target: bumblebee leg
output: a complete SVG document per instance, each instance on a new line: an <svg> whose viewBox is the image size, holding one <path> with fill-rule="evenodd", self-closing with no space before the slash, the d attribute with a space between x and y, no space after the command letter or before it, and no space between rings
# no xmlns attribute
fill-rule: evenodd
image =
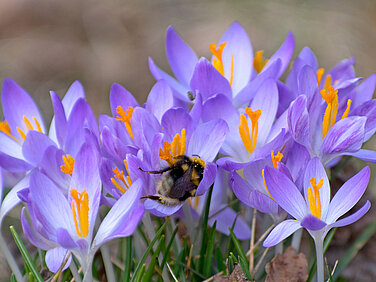
<svg viewBox="0 0 376 282"><path fill-rule="evenodd" d="M157 171L149 171L143 170L140 166L139 169L143 172L145 172L151 174L163 174L163 173L173 169L173 167L168 167L164 169Z"/></svg>

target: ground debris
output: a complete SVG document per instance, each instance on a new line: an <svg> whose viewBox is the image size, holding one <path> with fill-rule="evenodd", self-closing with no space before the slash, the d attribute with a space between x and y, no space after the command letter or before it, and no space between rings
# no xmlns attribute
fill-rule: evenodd
<svg viewBox="0 0 376 282"><path fill-rule="evenodd" d="M269 282L276 281L284 281L295 282L306 281L308 277L308 266L306 258L303 253L296 254L295 248L289 246L283 254L277 254L270 262L266 264L265 268L267 275L265 281Z"/></svg>
<svg viewBox="0 0 376 282"><path fill-rule="evenodd" d="M246 277L240 265L236 263L233 272L228 276L218 276L216 275L214 276L212 281L215 282L230 282L245 281L249 281Z"/></svg>

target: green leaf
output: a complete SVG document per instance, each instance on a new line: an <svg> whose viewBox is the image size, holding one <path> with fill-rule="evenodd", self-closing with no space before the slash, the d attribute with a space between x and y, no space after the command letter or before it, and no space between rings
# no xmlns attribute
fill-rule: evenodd
<svg viewBox="0 0 376 282"><path fill-rule="evenodd" d="M226 267L223 261L223 256L221 252L221 250L218 246L216 249L216 259L218 270L218 272L225 271L226 271Z"/></svg>
<svg viewBox="0 0 376 282"><path fill-rule="evenodd" d="M343 270L345 269L352 260L357 254L371 238L376 232L376 221L372 221L367 227L360 235L346 252L342 258L340 259L336 268L333 275L333 280L335 281Z"/></svg>
<svg viewBox="0 0 376 282"><path fill-rule="evenodd" d="M143 264L140 269L141 270L137 273L137 277L135 278L135 282L140 282L142 278L145 271L145 264Z"/></svg>
<svg viewBox="0 0 376 282"><path fill-rule="evenodd" d="M13 282L17 282L16 277L14 273L12 273L10 277L10 281Z"/></svg>
<svg viewBox="0 0 376 282"><path fill-rule="evenodd" d="M204 276L208 277L210 274L212 264L212 260L214 248L215 236L216 227L217 221L215 221L212 228L211 232L209 236L209 241L208 241L205 255L204 266L204 270L203 272Z"/></svg>
<svg viewBox="0 0 376 282"><path fill-rule="evenodd" d="M210 189L209 187L208 195L206 199L205 208L203 215L202 222L202 231L201 229L202 235L201 248L200 252L199 267L200 273L202 273L204 268L204 264L206 248L207 244L207 228L209 215L211 199L213 190L213 185L211 185Z"/></svg>
<svg viewBox="0 0 376 282"><path fill-rule="evenodd" d="M248 280L253 281L253 279L249 271L249 266L247 262L249 261L245 260L240 256L239 257L239 262L242 269L245 275Z"/></svg>
<svg viewBox="0 0 376 282"><path fill-rule="evenodd" d="M138 263L135 270L134 274L131 281L135 281L136 277L138 277L138 273L143 266L143 272L145 269L145 267L144 262L146 258L152 250L153 247L157 240L160 240L161 237L165 227L167 223L167 220L159 229L156 234L154 238L150 243L144 254L141 259Z"/></svg>
<svg viewBox="0 0 376 282"><path fill-rule="evenodd" d="M326 259L325 258L325 262L329 278L329 281L332 282L333 282L332 275L331 276L331 271L328 264Z"/></svg>
<svg viewBox="0 0 376 282"><path fill-rule="evenodd" d="M337 229L338 228L333 228L329 233L326 238L324 242L323 251L324 255L327 250L330 244L331 240L332 240ZM317 263L316 258L315 258L313 263L310 269L309 276L306 282L310 282L312 279L316 271L316 265Z"/></svg>
<svg viewBox="0 0 376 282"><path fill-rule="evenodd" d="M248 264L248 268L249 267L249 263L245 253L244 252L239 241L231 228L229 228L230 232L230 236L240 257Z"/></svg>
<svg viewBox="0 0 376 282"><path fill-rule="evenodd" d="M36 268L32 260L31 259L29 254L27 250L21 240L19 236L15 230L13 226L10 226L10 229L13 237L15 241L17 246L21 253L25 264L30 270L35 279L39 282L43 282L43 278L41 276L39 272Z"/></svg>
<svg viewBox="0 0 376 282"><path fill-rule="evenodd" d="M154 269L160 252L161 252L161 249L164 244L165 239L165 235L162 235L158 245L152 257L147 271L143 278L143 281L152 281L152 277L154 273Z"/></svg>
<svg viewBox="0 0 376 282"><path fill-rule="evenodd" d="M166 249L163 254L163 259L161 265L161 266L162 271L167 261L170 249L173 243L178 230L178 227L176 227L173 232L172 234L169 242Z"/></svg>
<svg viewBox="0 0 376 282"><path fill-rule="evenodd" d="M126 250L125 265L125 269L122 281L129 282L130 280L130 276L132 264L132 247L133 249L132 242L132 236L130 236L125 238L126 244Z"/></svg>

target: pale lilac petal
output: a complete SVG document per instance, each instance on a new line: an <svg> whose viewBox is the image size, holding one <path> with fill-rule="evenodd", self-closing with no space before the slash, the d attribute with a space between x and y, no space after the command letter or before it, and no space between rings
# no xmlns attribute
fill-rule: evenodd
<svg viewBox="0 0 376 282"><path fill-rule="evenodd" d="M175 213L182 207L183 203L181 203L177 205L171 206L164 204L160 203L159 201L148 199L146 199L145 203L144 201L144 206L146 210L147 210L151 213L156 216L161 217L169 216Z"/></svg>
<svg viewBox="0 0 376 282"><path fill-rule="evenodd" d="M173 94L171 89L168 85L164 80L159 80L153 87L149 94L145 108L156 116L156 117L160 122L164 113L173 106Z"/></svg>
<svg viewBox="0 0 376 282"><path fill-rule="evenodd" d="M264 247L271 247L277 244L292 234L299 229L302 228L299 221L291 219L284 221L280 223L272 230L264 241L263 244Z"/></svg>
<svg viewBox="0 0 376 282"><path fill-rule="evenodd" d="M0 211L0 225L7 213L11 210L19 203L20 203L20 200L17 194L19 191L29 186L29 184L30 174L28 174L18 182L9 192L5 197L1 204Z"/></svg>
<svg viewBox="0 0 376 282"><path fill-rule="evenodd" d="M140 219L142 218L144 210L143 211L143 206L138 206L139 201L143 183L142 183L141 179L137 179L130 187L113 206L103 220L99 228L95 238L93 246L96 248L108 241L114 238L121 237L129 236L137 226ZM133 213L134 209L138 212Z"/></svg>
<svg viewBox="0 0 376 282"><path fill-rule="evenodd" d="M193 133L190 139L188 147L187 154L191 156L195 154L197 155L206 162L213 161L222 145L229 130L227 125L225 121L221 120L213 120L206 123L200 124Z"/></svg>
<svg viewBox="0 0 376 282"><path fill-rule="evenodd" d="M232 90L228 80L220 74L208 60L202 57L199 62L196 66L190 83L190 86L193 91L197 91L201 94L204 101L212 96L216 94L223 94L230 98L232 97Z"/></svg>
<svg viewBox="0 0 376 282"><path fill-rule="evenodd" d="M4 186L3 177L3 171L0 166L0 204L1 206L3 191Z"/></svg>
<svg viewBox="0 0 376 282"><path fill-rule="evenodd" d="M30 131L27 135L27 136L23 144L22 150L26 160L30 163L36 166L41 162L43 157L44 153L48 147L53 146L57 146L48 136L44 134L37 131Z"/></svg>
<svg viewBox="0 0 376 282"><path fill-rule="evenodd" d="M348 153L347 155L350 155L360 159L367 162L376 163L376 151L374 151L363 149L361 149L357 151L352 153Z"/></svg>
<svg viewBox="0 0 376 282"><path fill-rule="evenodd" d="M372 99L376 84L376 74L373 74L370 76L359 85L356 89L356 95L354 95L354 97L352 101L352 107L355 108L364 103Z"/></svg>
<svg viewBox="0 0 376 282"><path fill-rule="evenodd" d="M192 119L194 125L197 125L199 122L201 118L203 110L202 97L199 93L196 96L195 101L194 99L194 104L190 112L190 115Z"/></svg>
<svg viewBox="0 0 376 282"><path fill-rule="evenodd" d="M250 184L241 177L240 177L236 171L232 171L230 175L230 185L235 195L240 201L249 206L250 206L250 195L254 188L252 188Z"/></svg>
<svg viewBox="0 0 376 282"><path fill-rule="evenodd" d="M325 220L328 224L334 223L336 220L350 210L359 200L364 193L369 181L370 175L370 171L369 167L364 167L361 171L344 183L332 199L329 205L327 216Z"/></svg>
<svg viewBox="0 0 376 282"><path fill-rule="evenodd" d="M367 200L365 204L358 210L354 213L346 217L336 221L330 225L330 228L335 227L340 227L352 224L353 223L360 219L366 213L367 213L371 206L371 205L370 201Z"/></svg>
<svg viewBox="0 0 376 282"><path fill-rule="evenodd" d="M163 71L157 66L156 65L153 60L149 57L149 67L150 71L156 80L160 80L162 79L166 81L169 85L169 86L175 90L174 94L177 94L177 97L182 100L189 103L189 99L187 93L190 89L186 86L184 86L175 79L165 72Z"/></svg>
<svg viewBox="0 0 376 282"><path fill-rule="evenodd" d="M33 168L33 166L27 162L26 162L24 157L22 153L22 149L21 145L14 140L10 138L4 134L0 132L0 166L8 171L13 172L24 172L29 170Z"/></svg>
<svg viewBox="0 0 376 282"><path fill-rule="evenodd" d="M45 258L46 264L48 268L51 272L56 273L61 267L64 262L67 258L69 255L69 258L64 266L61 270L62 271L63 271L68 268L72 260L72 256L67 249L65 249L61 247L57 247L47 251Z"/></svg>
<svg viewBox="0 0 376 282"><path fill-rule="evenodd" d="M326 223L315 216L311 214L308 214L306 217L305 216L301 222L301 226L309 230L316 231L323 229L326 225Z"/></svg>
<svg viewBox="0 0 376 282"><path fill-rule="evenodd" d="M364 129L366 121L366 117L349 117L336 122L335 124L328 132L324 139L321 147L321 151L322 161L325 163L342 153L350 152L354 152L360 149L364 140Z"/></svg>
<svg viewBox="0 0 376 282"><path fill-rule="evenodd" d="M226 96L222 94L218 94L206 100L203 106L202 118L204 122L220 118L225 120L228 124L234 126L240 124L240 117L238 112L236 108L232 104L230 99Z"/></svg>
<svg viewBox="0 0 376 282"><path fill-rule="evenodd" d="M376 99L366 101L354 109L354 110L350 111L349 116L363 116L367 117L367 119L365 125L365 133L364 142L368 140L372 137L376 130Z"/></svg>
<svg viewBox="0 0 376 282"><path fill-rule="evenodd" d="M44 126L43 120L36 105L33 100L26 91L19 86L16 82L9 78L6 78L3 83L1 91L1 101L3 109L3 114L9 125L11 129L11 132L17 137L21 137L17 132L16 126L18 127L24 132L26 132L26 126L23 120L23 116L26 116L32 124L34 124L33 117L37 119L40 124L42 131L46 133Z"/></svg>
<svg viewBox="0 0 376 282"><path fill-rule="evenodd" d="M321 206L321 218L325 219L330 200L330 196L331 194L329 181L324 167L319 158L315 157L315 158L311 159L306 167L304 178L304 186L303 188L304 192L304 196L307 203L309 203L308 198L308 189L310 186L312 190L312 186L310 182L313 176L315 179L317 185L322 178L323 180L323 184L319 191Z"/></svg>
<svg viewBox="0 0 376 282"><path fill-rule="evenodd" d="M252 207L263 213L276 214L278 213L279 207L278 209L278 204L274 201L268 196L264 194L257 190L255 190L250 193L250 197L249 200L251 204L249 205Z"/></svg>
<svg viewBox="0 0 376 282"><path fill-rule="evenodd" d="M226 208L222 211L216 214L215 213L226 206L223 204L210 211L208 224L211 226L214 224L214 221L217 221L216 225L216 229L222 233L226 235L230 235L229 228L234 226L233 231L239 240L245 240L251 238L251 231L249 226L236 212L229 208ZM215 214L214 217L210 215ZM235 226L233 225L235 221Z"/></svg>
<svg viewBox="0 0 376 282"><path fill-rule="evenodd" d="M82 85L79 81L76 81L72 83L72 84L66 93L66 94L63 99L62 102L65 112L66 117L68 118L75 104L80 98L84 98L85 100L85 95L83 86Z"/></svg>
<svg viewBox="0 0 376 282"><path fill-rule="evenodd" d="M279 77L281 76L287 67L290 61L294 48L294 43L295 45L293 33L290 31L287 36L285 40L278 50L277 50L269 60L267 64L264 67L262 71L263 72L271 66L273 62L277 60L278 59L280 59L282 64L278 76Z"/></svg>
<svg viewBox="0 0 376 282"><path fill-rule="evenodd" d="M56 142L60 145L60 148L64 148L68 127L67 120L64 109L63 105L59 97L54 91L50 91L51 99L53 105L54 111L54 117L51 123L50 131L49 134L50 138Z"/></svg>
<svg viewBox="0 0 376 282"><path fill-rule="evenodd" d="M233 22L220 39L220 43L226 42L226 45L223 51L222 57L224 68L225 75L228 80L230 80L231 74L231 66L233 60L233 79L232 88L234 93L237 93L247 85L251 77L252 66L253 62L253 51L251 43L247 34L243 27L237 22Z"/></svg>
<svg viewBox="0 0 376 282"><path fill-rule="evenodd" d="M297 99L292 102L289 108L288 113L288 122L289 130L293 139L298 143L307 147L307 148L311 148L310 141L310 130L309 115L307 109L307 99L305 95L300 95Z"/></svg>
<svg viewBox="0 0 376 282"><path fill-rule="evenodd" d="M112 85L110 92L110 97L111 111L113 116L119 116L116 112L117 107L120 106L126 111L130 107L135 107L139 105L133 96L133 95L122 86L116 83Z"/></svg>
<svg viewBox="0 0 376 282"><path fill-rule="evenodd" d="M260 148L255 147L257 148L256 149L252 154L251 156L251 160L256 160L265 158L270 156L272 150L274 150L274 152L280 152L283 148L290 137L290 135L283 127L282 129L276 137L267 143L265 144Z"/></svg>
<svg viewBox="0 0 376 282"><path fill-rule="evenodd" d="M34 230L34 229L25 218L25 207L23 207L21 213L21 222L23 231L25 236L32 244L41 249L46 250L47 250L53 247L53 243L47 240Z"/></svg>
<svg viewBox="0 0 376 282"><path fill-rule="evenodd" d="M277 113L278 105L278 89L276 84L273 79L268 79L262 84L252 102L250 106L253 111L257 110L261 110L261 114L258 120L258 126L257 145L264 145L266 141L272 126Z"/></svg>
<svg viewBox="0 0 376 282"><path fill-rule="evenodd" d="M265 187L264 181L262 175L262 170L264 170L267 165L272 166L271 156L269 151L269 155L265 158L254 161L251 162L247 164L243 171L244 177L247 181L247 182L251 184L253 188L264 194L269 196L267 191ZM277 152L274 153L277 154Z"/></svg>
<svg viewBox="0 0 376 282"><path fill-rule="evenodd" d="M56 230L57 242L58 244L67 249L73 249L78 247L78 246L67 229L63 228L59 228Z"/></svg>
<svg viewBox="0 0 376 282"><path fill-rule="evenodd" d="M351 58L342 60L332 69L327 73L331 75L332 81L341 80L341 81L345 80L352 79L355 77L355 72L354 68L355 58L353 57Z"/></svg>
<svg viewBox="0 0 376 282"><path fill-rule="evenodd" d="M216 177L217 167L214 163L206 163L205 166L203 177L198 187L197 186L196 196L200 196L204 194L205 194L208 189L214 182Z"/></svg>
<svg viewBox="0 0 376 282"><path fill-rule="evenodd" d="M188 87L191 78L196 64L197 64L198 60L197 56L190 46L185 43L171 25L167 30L166 39L166 50L167 58L169 62L170 66L176 77L182 84Z"/></svg>
<svg viewBox="0 0 376 282"><path fill-rule="evenodd" d="M319 91L317 80L317 75L315 69L309 66L304 66L301 70L298 75L298 95L303 94L307 96L308 105L309 103L310 105L312 100L315 95L319 95L318 91Z"/></svg>
<svg viewBox="0 0 376 282"><path fill-rule="evenodd" d="M309 47L304 47L300 53L298 57L302 60L307 64L313 68L313 70L317 70L318 68L318 62L316 57L312 51Z"/></svg>
<svg viewBox="0 0 376 282"><path fill-rule="evenodd" d="M303 198L303 197L298 189L294 184L288 177L277 170L269 167L266 167L264 172L266 184L270 193L273 198L279 205L284 210L295 218L299 220L303 219L307 213L307 207L306 203Z"/></svg>
<svg viewBox="0 0 376 282"><path fill-rule="evenodd" d="M301 192L304 185L303 186L304 173L308 163L311 157L306 147L296 143L292 144L292 148L289 152L287 156L286 166L287 166L296 184Z"/></svg>
<svg viewBox="0 0 376 282"><path fill-rule="evenodd" d="M193 130L193 124L191 116L184 109L180 108L173 108L166 111L161 120L161 124L166 134L169 138L170 138L171 142L176 134L182 135L181 134L182 129L185 129L186 133L187 140L189 140L192 134Z"/></svg>
<svg viewBox="0 0 376 282"><path fill-rule="evenodd" d="M279 103L277 113L277 118L284 114L285 110L289 108L290 104L296 97L296 93L295 93L288 87L283 83L279 81L276 81L278 90L279 98L278 97Z"/></svg>

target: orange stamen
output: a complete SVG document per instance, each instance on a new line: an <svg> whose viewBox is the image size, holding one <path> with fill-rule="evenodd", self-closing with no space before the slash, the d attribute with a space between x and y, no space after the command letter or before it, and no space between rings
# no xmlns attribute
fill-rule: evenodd
<svg viewBox="0 0 376 282"><path fill-rule="evenodd" d="M320 219L321 219L321 203L319 191L323 184L323 180L321 177L320 182L316 184L316 180L313 176L310 181L312 188L310 186L308 189L308 200L311 213L313 215Z"/></svg>
<svg viewBox="0 0 376 282"><path fill-rule="evenodd" d="M276 169L279 162L280 162L283 157L283 154L279 152L278 152L276 156L275 157L274 152L272 149L271 153L271 157L274 169L275 167Z"/></svg>
<svg viewBox="0 0 376 282"><path fill-rule="evenodd" d="M89 233L89 200L87 192L85 190L79 194L77 190L72 188L71 191L71 197L73 198L72 203L72 212L76 229L78 236L85 238Z"/></svg>
<svg viewBox="0 0 376 282"><path fill-rule="evenodd" d="M346 109L341 118L342 119L347 118L345 117L349 117L348 116L352 102L352 101L353 100L349 99L348 98L347 105Z"/></svg>
<svg viewBox="0 0 376 282"><path fill-rule="evenodd" d="M253 62L254 69L258 72L256 73L260 73L266 64L267 64L268 60L269 59L264 59L263 55L264 51L262 50L255 52L255 56Z"/></svg>
<svg viewBox="0 0 376 282"><path fill-rule="evenodd" d="M184 155L185 153L186 147L186 133L185 129L182 129L181 134L177 133L174 137L171 144L167 141L166 140L163 144L163 149L160 149L160 159L162 160L166 160L170 166L175 163L175 158L178 156Z"/></svg>
<svg viewBox="0 0 376 282"><path fill-rule="evenodd" d="M324 114L322 129L322 138L324 139L327 133L331 127L335 124L338 108L338 90L336 90L331 86L327 87L329 88L324 88L324 89L320 91L322 97L325 101L327 103L327 107Z"/></svg>
<svg viewBox="0 0 376 282"><path fill-rule="evenodd" d="M261 110L257 110L253 111L252 110L251 108L245 108L245 112L248 116L250 119L252 123L252 134L250 134L249 129L249 127L247 119L243 113L240 118L239 133L245 147L248 152L251 153L253 152L255 148L257 143L258 127L258 120L261 114Z"/></svg>
<svg viewBox="0 0 376 282"><path fill-rule="evenodd" d="M63 159L64 165L60 166L61 171L67 174L72 175L75 161L74 157L73 159L68 153L67 155L62 157Z"/></svg>
<svg viewBox="0 0 376 282"><path fill-rule="evenodd" d="M223 60L222 56L225 45L226 47L227 42L223 42L223 43L217 45L213 43L209 45L209 48L214 57L213 58L212 63L214 67L221 75L225 77L224 67ZM232 54L231 63L231 70L229 82L231 86L232 85L233 79L234 61L234 57Z"/></svg>
<svg viewBox="0 0 376 282"><path fill-rule="evenodd" d="M264 173L264 168L262 171L263 182L266 189L271 199L274 201L274 199L271 195L266 184Z"/></svg>
<svg viewBox="0 0 376 282"><path fill-rule="evenodd" d="M120 106L119 105L116 109L116 112L119 116L116 117L116 120L122 121L124 124L131 138L133 139L133 134L130 121L132 117L133 111L134 109L131 107L129 107L127 111L123 111L125 110Z"/></svg>
<svg viewBox="0 0 376 282"><path fill-rule="evenodd" d="M113 168L113 171L115 174L113 178L111 178L111 182L115 185L117 189L121 191L123 193L125 193L128 188L132 185L132 181L130 176L128 167L127 162L128 161L124 160L124 164L126 168L128 174L124 179L124 173L121 169L121 172L117 167ZM119 180L124 184L125 188L116 180L117 179Z"/></svg>
<svg viewBox="0 0 376 282"><path fill-rule="evenodd" d="M17 138L12 135L10 127L7 121L5 120L2 122L0 122L0 131L3 132L13 139L19 143L20 143L17 139Z"/></svg>

